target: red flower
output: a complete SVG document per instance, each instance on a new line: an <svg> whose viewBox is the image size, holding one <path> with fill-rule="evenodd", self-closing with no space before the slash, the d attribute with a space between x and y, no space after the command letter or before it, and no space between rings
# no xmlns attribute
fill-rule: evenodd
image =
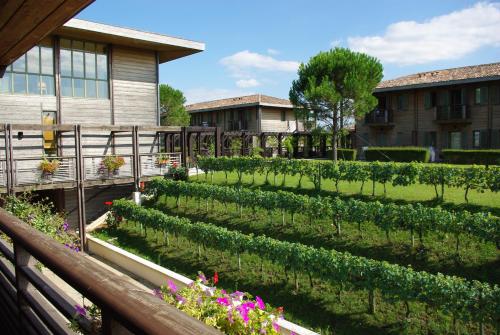
<svg viewBox="0 0 500 335"><path fill-rule="evenodd" d="M144 182L140 182L139 187L140 185L140 190L143 191L144 191L145 183Z"/></svg>
<svg viewBox="0 0 500 335"><path fill-rule="evenodd" d="M176 162L175 161L172 165L173 168L177 168L178 167L178 163Z"/></svg>
<svg viewBox="0 0 500 335"><path fill-rule="evenodd" d="M108 206L110 206L114 203L111 201L106 201L104 204Z"/></svg>
<svg viewBox="0 0 500 335"><path fill-rule="evenodd" d="M216 272L215 272L213 277L213 281L214 285L218 283L219 279L218 277L218 273Z"/></svg>

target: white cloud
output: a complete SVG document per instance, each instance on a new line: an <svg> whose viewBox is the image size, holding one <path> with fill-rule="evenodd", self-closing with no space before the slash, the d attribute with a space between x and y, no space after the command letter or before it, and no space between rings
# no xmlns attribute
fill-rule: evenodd
<svg viewBox="0 0 500 335"><path fill-rule="evenodd" d="M434 17L421 23L413 21L402 21L389 25L383 35L359 37L350 37L348 41L349 47L354 50L364 52L377 57L384 62L402 65L422 64L436 61L458 59L483 47L493 47L500 46L500 3L480 2L469 8Z"/></svg>
<svg viewBox="0 0 500 335"><path fill-rule="evenodd" d="M236 82L236 86L240 88L247 88L260 86L260 82L257 80L253 78L249 78L251 79L241 79L237 81Z"/></svg>
<svg viewBox="0 0 500 335"><path fill-rule="evenodd" d="M256 93L252 91L241 90L237 89L211 88L200 87L186 90L184 94L186 98L186 104L191 104L199 102L221 99L254 94Z"/></svg>
<svg viewBox="0 0 500 335"><path fill-rule="evenodd" d="M333 40L330 44L330 47L333 48L340 46L340 45L342 41L343 40L338 39L337 40Z"/></svg>
<svg viewBox="0 0 500 335"><path fill-rule="evenodd" d="M269 56L244 50L223 58L219 62L227 68L234 77L239 78L247 78L251 75L251 71L259 70L266 71L294 72L298 69L299 63L295 61L281 61Z"/></svg>
<svg viewBox="0 0 500 335"><path fill-rule="evenodd" d="M280 54L280 51L276 50L277 49L268 48L267 51L268 54L272 55L276 55Z"/></svg>

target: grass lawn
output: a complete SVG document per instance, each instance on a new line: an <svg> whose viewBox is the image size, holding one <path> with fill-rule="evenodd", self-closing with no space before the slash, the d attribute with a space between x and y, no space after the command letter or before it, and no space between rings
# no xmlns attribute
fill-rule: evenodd
<svg viewBox="0 0 500 335"><path fill-rule="evenodd" d="M296 286L293 273L286 273L283 268L266 261L262 262L258 257L246 254L241 255L242 268L238 269L236 257L226 252L217 251L209 248L202 249L202 255L198 257L198 246L183 238L170 237L168 247L160 234L156 234L149 230L146 237L140 233L135 223L125 222L115 231L102 230L93 234L100 238L179 273L194 278L200 270L211 276L216 270L219 274L219 287L231 291L238 290L247 291L254 295L258 295L274 306L284 306L286 319L325 334L448 334L453 332L451 318L429 308L428 313L422 304L410 303L410 315L406 317L404 303L384 301L377 293L377 311L374 315L368 314L368 293L364 291L351 291L345 287L339 296L339 286L313 279L312 285L307 275L297 274L298 289ZM460 334L478 334L478 325L459 322ZM493 334L493 329L488 325L486 334Z"/></svg>
<svg viewBox="0 0 500 335"><path fill-rule="evenodd" d="M495 215L500 216L500 192L495 193L488 191L482 193L472 190L469 193L469 203L465 203L464 196L464 190L456 188L445 188L444 203L440 203L435 200L435 194L434 187L425 185L415 184L407 187L399 186L386 185L387 191L387 195L384 197L382 184L376 183L375 192L375 197L372 196L372 182L365 183L363 193L360 195L361 183L357 182L350 183L342 181L339 184L339 196L347 196L369 201L378 200L382 202L388 202L407 203L418 202L433 206L439 205L450 210L457 210L466 209L473 212L482 211L488 211ZM298 176L286 176L284 185L282 185L283 177L280 175L276 176L276 185L274 185L274 178L273 174L269 174L269 178L270 184L265 185L265 175L256 173L255 176L255 183L252 185L252 176L245 174L242 181L245 186L260 187L270 190L279 189L317 195L318 191L314 190L314 184L305 176L302 181L302 188L298 189ZM320 193L332 195L333 194L337 195L334 183L328 180L322 180L321 189ZM216 172L213 176L213 182L217 184L226 184L225 175L223 172ZM196 176L191 176L189 180L198 181L211 181L211 177L205 178L204 173ZM228 184L236 184L238 180L236 173L228 173Z"/></svg>

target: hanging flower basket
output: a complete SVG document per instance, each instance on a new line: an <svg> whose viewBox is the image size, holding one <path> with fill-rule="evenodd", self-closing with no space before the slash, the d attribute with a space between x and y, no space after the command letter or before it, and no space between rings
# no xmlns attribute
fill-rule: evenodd
<svg viewBox="0 0 500 335"><path fill-rule="evenodd" d="M123 157L114 155L107 155L101 162L101 164L99 173L105 176L112 177L110 176L118 175L120 167L121 168L124 164L125 166L125 161Z"/></svg>
<svg viewBox="0 0 500 335"><path fill-rule="evenodd" d="M41 178L44 179L51 179L52 177L58 169L60 165L60 161L55 159L49 160L48 158L44 157L41 161L38 166L38 168L41 172Z"/></svg>
<svg viewBox="0 0 500 335"><path fill-rule="evenodd" d="M165 153L161 153L157 156L155 164L158 165L162 167L166 166L169 162L169 158L168 155L164 154Z"/></svg>

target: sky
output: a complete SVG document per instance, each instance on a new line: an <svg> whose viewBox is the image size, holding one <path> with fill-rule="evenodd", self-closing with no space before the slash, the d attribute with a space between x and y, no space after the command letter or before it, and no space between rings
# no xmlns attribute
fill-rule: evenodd
<svg viewBox="0 0 500 335"><path fill-rule="evenodd" d="M500 2L482 2L463 0L365 0L336 1L318 0L231 0L178 0L97 0L79 14L78 18L174 36L206 43L205 51L160 65L160 81L183 91L188 103L259 93L287 99L292 80L296 79L298 66L319 52L339 46L366 53L378 58L384 66L384 80L418 72L500 61Z"/></svg>

